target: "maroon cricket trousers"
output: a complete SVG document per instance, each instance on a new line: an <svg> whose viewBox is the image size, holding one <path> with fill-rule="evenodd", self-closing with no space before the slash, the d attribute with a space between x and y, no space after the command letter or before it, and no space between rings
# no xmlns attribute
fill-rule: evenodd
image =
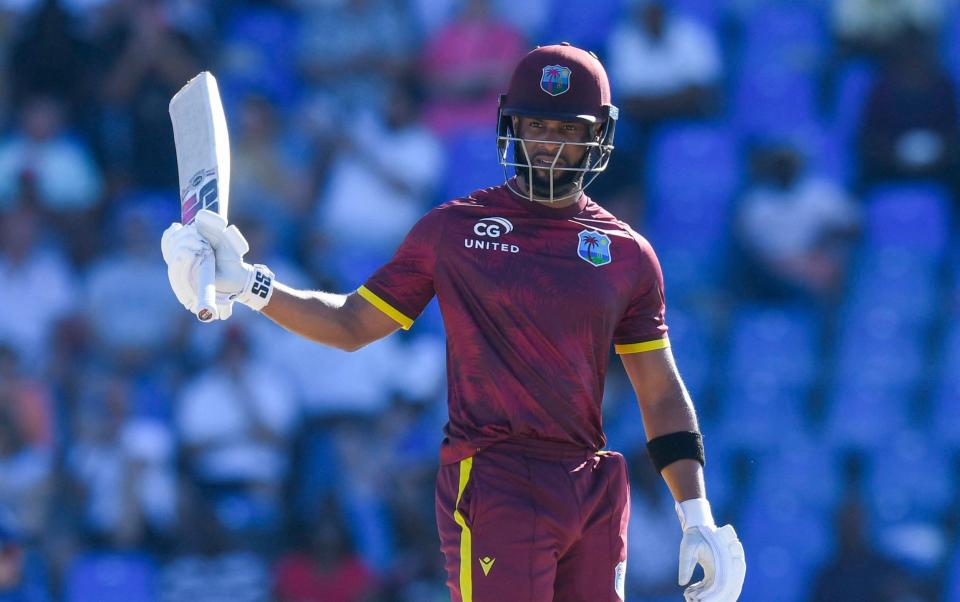
<svg viewBox="0 0 960 602"><path fill-rule="evenodd" d="M626 537L629 512L629 486L624 458L619 453L589 451L549 442L512 440L491 446L460 462L441 466L438 474L436 492L437 523L453 602L618 602L622 600L626 555Z"/></svg>

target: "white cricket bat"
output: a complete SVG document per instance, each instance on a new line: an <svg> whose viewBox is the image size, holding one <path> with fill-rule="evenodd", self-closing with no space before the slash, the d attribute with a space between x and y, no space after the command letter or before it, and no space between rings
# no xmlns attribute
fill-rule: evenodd
<svg viewBox="0 0 960 602"><path fill-rule="evenodd" d="M216 80L209 72L204 71L193 78L172 97L169 107L176 147L180 192L181 222L186 225L192 222L201 208L215 211L226 219L228 210L230 173L230 152L227 126ZM213 257L200 263L198 289L200 306L196 316L205 323L217 317L214 264Z"/></svg>

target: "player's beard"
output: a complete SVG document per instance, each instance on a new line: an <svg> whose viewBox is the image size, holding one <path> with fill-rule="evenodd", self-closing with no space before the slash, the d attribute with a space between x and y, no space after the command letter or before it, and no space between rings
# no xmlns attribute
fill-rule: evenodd
<svg viewBox="0 0 960 602"><path fill-rule="evenodd" d="M559 167L566 167L566 164L555 166L553 170L548 167L533 167L532 172L532 186L528 181L531 171L528 166L516 166L516 172L518 177L528 189L532 189L532 194L535 199L548 202L561 200L577 192L581 187L584 174L582 171L556 169ZM556 158L544 155L536 155L530 160L535 162L542 157L552 162ZM553 187L551 195L551 172L553 180Z"/></svg>

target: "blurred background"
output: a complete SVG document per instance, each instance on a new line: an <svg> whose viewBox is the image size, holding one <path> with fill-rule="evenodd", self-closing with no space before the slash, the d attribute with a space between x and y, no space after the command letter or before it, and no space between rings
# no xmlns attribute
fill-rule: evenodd
<svg viewBox="0 0 960 602"><path fill-rule="evenodd" d="M955 0L235 0L0 0L0 468L0 602L29 601L433 602L447 599L434 519L433 486L445 409L444 335L435 303L412 328L348 355L295 338L241 306L229 322L202 326L178 304L168 285L159 247L160 232L178 217L176 164L167 104L173 92L202 68L218 75L231 128L233 167L230 216L251 242L250 259L268 264L284 282L304 287L351 291L389 257L410 226L432 205L503 180L495 155L496 100L518 58L533 46L566 40L597 52L605 62L622 115L611 166L589 193L651 240L664 266L673 351L699 409L708 448L708 492L719 520L736 524L749 556L744 601L960 601L960 241L955 224L960 188L960 7ZM605 423L611 446L631 458L633 503L627 588L630 600L677 600L676 557L680 534L669 495L646 458L639 411L619 361L612 361L606 390Z"/></svg>

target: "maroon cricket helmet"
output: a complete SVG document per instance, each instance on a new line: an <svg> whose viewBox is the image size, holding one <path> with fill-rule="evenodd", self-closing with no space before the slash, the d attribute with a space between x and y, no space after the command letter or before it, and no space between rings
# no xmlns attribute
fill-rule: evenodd
<svg viewBox="0 0 960 602"><path fill-rule="evenodd" d="M591 123L596 123L606 120L612 107L609 81L605 69L594 54L564 42L556 45L538 47L527 54L519 63L513 72L507 93L502 98L501 107L504 114L513 116L522 115L563 120L579 120Z"/></svg>
<svg viewBox="0 0 960 602"><path fill-rule="evenodd" d="M582 143L587 149L580 165L569 167L550 167L550 182L554 181L554 172L574 172L560 175L564 190L556 192L552 184L547 194L542 194L540 200L554 201L577 194L588 186L598 174L605 170L612 152L618 109L611 102L610 84L605 69L595 54L563 42L556 45L538 47L530 52L519 62L512 75L507 93L501 95L498 114L498 153L508 181L507 168L513 167L516 175L529 181L533 180L533 168L523 150L522 141L514 131L513 118L522 116L563 121L578 121L593 125L602 125L594 138ZM531 185L528 194L532 200L535 192ZM587 173L592 177L584 183Z"/></svg>

